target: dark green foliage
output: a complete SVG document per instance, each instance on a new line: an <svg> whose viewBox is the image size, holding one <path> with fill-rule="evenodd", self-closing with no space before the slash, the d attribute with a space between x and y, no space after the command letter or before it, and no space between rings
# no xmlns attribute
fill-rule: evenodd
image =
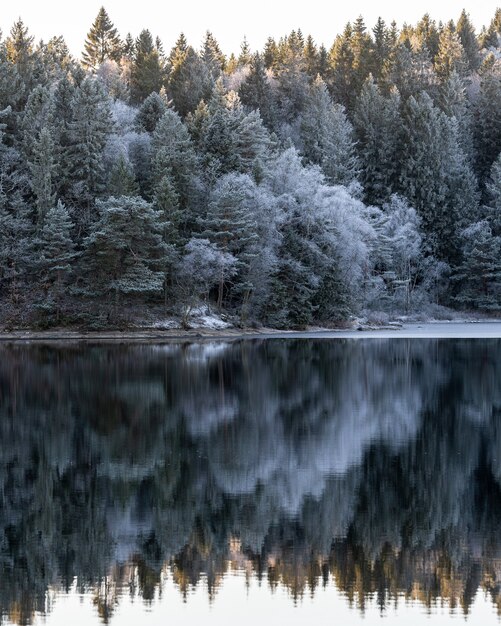
<svg viewBox="0 0 501 626"><path fill-rule="evenodd" d="M136 124L140 130L150 133L154 132L159 121L165 112L166 108L166 104L164 100L157 92L153 92L146 98L140 107L136 116Z"/></svg>
<svg viewBox="0 0 501 626"><path fill-rule="evenodd" d="M87 36L84 52L82 55L82 62L85 68L95 71L104 61L108 60L119 61L121 57L123 48L117 31L103 6L101 8Z"/></svg>
<svg viewBox="0 0 501 626"><path fill-rule="evenodd" d="M90 234L84 241L84 250L82 261L84 274L83 289L88 296L101 297L116 308L122 302L133 296L148 296L162 291L164 278L162 270L165 249L162 239L162 220L160 212L155 210L152 205L140 198L123 196L98 202L99 217Z"/></svg>

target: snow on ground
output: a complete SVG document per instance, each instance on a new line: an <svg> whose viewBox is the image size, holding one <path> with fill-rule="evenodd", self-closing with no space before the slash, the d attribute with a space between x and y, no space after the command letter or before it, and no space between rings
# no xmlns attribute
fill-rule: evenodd
<svg viewBox="0 0 501 626"><path fill-rule="evenodd" d="M416 323L402 324L401 327L367 328L337 331L322 330L300 333L283 333L283 336L293 336L299 338L358 338L362 339L369 338L447 338L501 338L501 321L480 322L462 321Z"/></svg>

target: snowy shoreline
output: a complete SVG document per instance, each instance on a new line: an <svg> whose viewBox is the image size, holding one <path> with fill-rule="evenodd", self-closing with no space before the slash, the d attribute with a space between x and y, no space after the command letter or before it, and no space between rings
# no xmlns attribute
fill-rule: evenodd
<svg viewBox="0 0 501 626"><path fill-rule="evenodd" d="M461 321L414 323L405 323L400 326L364 327L349 329L322 329L316 328L303 331L287 331L268 329L241 329L231 328L219 329L199 328L185 331L176 329L161 330L157 329L130 329L123 331L114 330L110 331L57 330L37 331L24 330L12 331L0 331L0 342L52 342L135 343L157 343L182 341L276 339L446 339L488 339L501 339L501 320L497 321Z"/></svg>

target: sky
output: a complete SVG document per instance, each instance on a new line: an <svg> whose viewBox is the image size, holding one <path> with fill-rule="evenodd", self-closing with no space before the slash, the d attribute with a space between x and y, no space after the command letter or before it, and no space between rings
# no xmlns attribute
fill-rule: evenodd
<svg viewBox="0 0 501 626"><path fill-rule="evenodd" d="M318 43L324 43L328 48L347 22L362 14L367 24L372 27L379 15L389 23L395 19L399 25L405 22L415 23L424 13L429 12L435 20L457 19L462 8L466 9L477 28L489 23L500 0L416 0L409 2L390 0L361 0L349 2L336 0L248 0L244 3L238 0L179 0L170 2L166 0L105 0L104 5L116 27L124 37L130 31L135 37L142 28L149 28L153 35L161 38L167 51L172 47L180 32L184 32L191 44L198 48L207 29L213 32L225 53L238 52L245 35L253 50L262 48L268 36L280 37L294 29L301 28L304 34L311 34ZM63 35L73 54L80 55L86 34L104 0L18 0L4 1L0 14L0 27L6 35L16 18L21 17L37 40L46 40L55 35Z"/></svg>

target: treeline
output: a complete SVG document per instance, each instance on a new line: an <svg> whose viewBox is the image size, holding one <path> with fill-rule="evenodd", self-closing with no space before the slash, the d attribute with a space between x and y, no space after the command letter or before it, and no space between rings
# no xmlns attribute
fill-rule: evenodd
<svg viewBox="0 0 501 626"><path fill-rule="evenodd" d="M456 23L437 24L427 15L415 26L386 25L382 19L369 31L361 17L346 27L328 50L296 30L278 41L269 38L263 51L254 54L244 40L239 56L226 57L210 32L196 51L182 34L169 54L148 29L122 40L103 7L89 31L81 61L73 59L61 36L36 44L20 19L0 43L0 321L3 325L56 324L115 324L132 319L178 314L187 325L191 312L204 304L228 313L245 324L262 323L279 327L302 327L314 322L329 324L369 311L409 313L428 310L434 304L498 311L501 303L501 8L478 36L464 10Z"/></svg>

